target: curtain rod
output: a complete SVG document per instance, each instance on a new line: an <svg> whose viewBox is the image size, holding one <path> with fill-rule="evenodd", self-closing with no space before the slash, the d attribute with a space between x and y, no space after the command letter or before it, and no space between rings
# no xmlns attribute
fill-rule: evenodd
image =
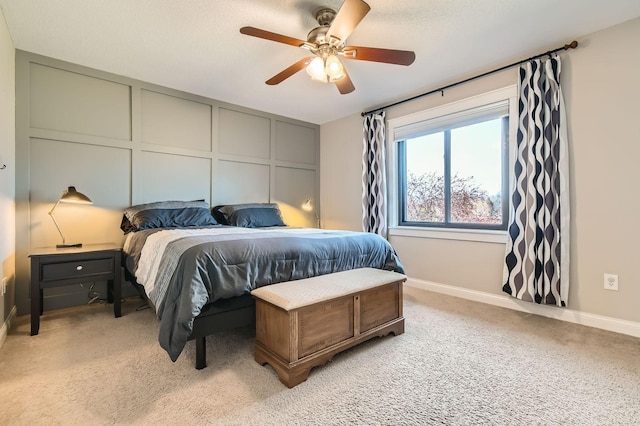
<svg viewBox="0 0 640 426"><path fill-rule="evenodd" d="M523 63L549 55L561 50L575 49L578 45L578 42L574 40L570 43L565 45L531 57L526 59L521 60L505 66L474 76L461 81L456 82L409 98L361 113L361 116L376 112L410 101L429 95L440 92L458 85L496 73Z"/></svg>

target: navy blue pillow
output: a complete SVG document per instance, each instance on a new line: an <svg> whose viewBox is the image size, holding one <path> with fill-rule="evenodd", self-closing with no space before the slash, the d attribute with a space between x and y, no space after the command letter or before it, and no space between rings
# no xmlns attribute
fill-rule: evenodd
<svg viewBox="0 0 640 426"><path fill-rule="evenodd" d="M216 213L223 216L228 225L251 228L278 226L286 226L282 218L278 205L274 203L253 203L251 204L242 204L218 206L214 209Z"/></svg>
<svg viewBox="0 0 640 426"><path fill-rule="evenodd" d="M211 214L207 203L203 201L164 201L159 202L137 205L125 209L121 227L125 234L129 232L155 228L165 228L198 227L203 226L216 225L217 223Z"/></svg>
<svg viewBox="0 0 640 426"><path fill-rule="evenodd" d="M279 211L271 208L249 208L235 211L228 220L234 226L250 228L277 226L285 226L285 225Z"/></svg>

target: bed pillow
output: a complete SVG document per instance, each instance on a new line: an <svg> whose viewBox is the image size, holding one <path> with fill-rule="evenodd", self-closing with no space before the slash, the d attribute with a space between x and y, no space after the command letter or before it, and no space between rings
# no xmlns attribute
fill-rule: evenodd
<svg viewBox="0 0 640 426"><path fill-rule="evenodd" d="M249 204L241 204L218 206L213 210L219 215L225 218L226 224L240 227L253 228L277 226L286 226L284 222L278 205L274 203L253 203Z"/></svg>
<svg viewBox="0 0 640 426"><path fill-rule="evenodd" d="M201 226L216 225L217 223L209 210L209 204L203 201L164 201L137 205L125 208L121 228L125 234L129 232L155 228L197 227Z"/></svg>

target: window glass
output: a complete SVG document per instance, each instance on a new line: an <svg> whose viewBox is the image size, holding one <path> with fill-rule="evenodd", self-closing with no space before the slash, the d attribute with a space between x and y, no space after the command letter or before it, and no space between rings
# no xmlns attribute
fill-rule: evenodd
<svg viewBox="0 0 640 426"><path fill-rule="evenodd" d="M501 117L483 122L451 130L451 222L464 223L480 223L501 224L502 220L502 122Z"/></svg>
<svg viewBox="0 0 640 426"><path fill-rule="evenodd" d="M444 131L432 134L406 140L406 201L405 220L419 222L445 222L444 175Z"/></svg>
<svg viewBox="0 0 640 426"><path fill-rule="evenodd" d="M423 130L414 136L408 136L398 143L398 173L400 208L400 224L424 226L465 227L495 229L506 229L506 186L503 174L507 160L508 116L505 111L495 112L472 120L450 121L443 130L441 125L434 133L427 133Z"/></svg>

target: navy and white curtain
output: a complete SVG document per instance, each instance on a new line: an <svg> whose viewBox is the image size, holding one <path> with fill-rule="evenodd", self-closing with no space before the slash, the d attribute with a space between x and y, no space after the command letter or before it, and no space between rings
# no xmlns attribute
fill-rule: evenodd
<svg viewBox="0 0 640 426"><path fill-rule="evenodd" d="M363 184L363 230L381 235L385 238L387 237L386 192L385 142L385 112L368 114L364 117L363 164L362 170Z"/></svg>
<svg viewBox="0 0 640 426"><path fill-rule="evenodd" d="M544 61L534 59L519 68L519 117L515 158L515 174L503 281L503 291L518 299L549 305L566 306L569 292L569 195L568 154L565 109L560 83L560 58L556 56Z"/></svg>

